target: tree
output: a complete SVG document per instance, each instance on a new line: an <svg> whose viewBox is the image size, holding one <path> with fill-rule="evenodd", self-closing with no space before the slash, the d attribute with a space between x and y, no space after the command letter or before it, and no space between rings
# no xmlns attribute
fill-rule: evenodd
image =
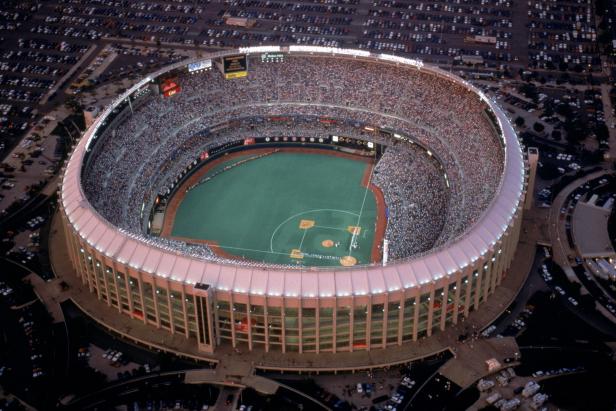
<svg viewBox="0 0 616 411"><path fill-rule="evenodd" d="M538 99L538 93L535 85L531 83L525 83L521 85L520 85L518 89L518 91L526 97L536 102Z"/></svg>
<svg viewBox="0 0 616 411"><path fill-rule="evenodd" d="M566 118L570 118L572 116L572 112L571 108L568 104L564 103L560 103L556 108L556 113Z"/></svg>
<svg viewBox="0 0 616 411"><path fill-rule="evenodd" d="M542 123L538 122L535 122L533 125L533 130L538 133L542 133L544 131L545 127Z"/></svg>
<svg viewBox="0 0 616 411"><path fill-rule="evenodd" d="M608 140L609 138L609 132L608 128L605 123L599 123L601 124L597 125L594 131L598 141L604 140Z"/></svg>
<svg viewBox="0 0 616 411"><path fill-rule="evenodd" d="M73 96L71 96L66 99L65 103L65 107L75 113L78 113L83 111L83 107L79 101Z"/></svg>
<svg viewBox="0 0 616 411"><path fill-rule="evenodd" d="M515 119L515 122L516 126L520 127L524 125L525 123L525 119L523 117L519 116Z"/></svg>
<svg viewBox="0 0 616 411"><path fill-rule="evenodd" d="M567 139L571 144L576 144L585 139L588 135L589 131L585 123L579 119L567 119L564 125L564 129L567 135Z"/></svg>
<svg viewBox="0 0 616 411"><path fill-rule="evenodd" d="M557 169L557 167L552 164L546 164L548 163L544 164L538 168L538 174L542 179L547 180L551 180L556 178L561 175L560 174Z"/></svg>

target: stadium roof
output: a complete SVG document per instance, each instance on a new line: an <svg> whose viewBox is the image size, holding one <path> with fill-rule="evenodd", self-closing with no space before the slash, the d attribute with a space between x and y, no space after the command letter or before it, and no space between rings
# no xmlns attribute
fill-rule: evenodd
<svg viewBox="0 0 616 411"><path fill-rule="evenodd" d="M259 295L301 297L325 297L376 294L415 287L438 280L475 262L503 236L520 206L524 188L524 160L518 139L504 112L482 92L461 79L435 67L425 66L420 61L389 55L373 53L361 50L338 49L312 46L291 46L287 48L268 46L219 52L169 66L147 77L125 92L100 115L75 148L66 168L62 184L61 199L70 223L83 239L102 254L142 271L188 284L205 283L216 289ZM387 266L368 266L330 270L287 270L251 266L242 261L235 264L222 263L182 255L180 251L153 243L146 238L132 234L113 226L95 211L85 197L81 184L81 171L83 159L94 134L103 121L123 100L152 80L165 72L207 59L242 53L260 53L266 51L280 51L294 53L321 53L369 59L386 63L405 65L446 78L464 85L479 95L492 109L503 133L505 152L505 164L499 191L483 215L465 234L443 247L420 257L405 261L396 261Z"/></svg>
<svg viewBox="0 0 616 411"><path fill-rule="evenodd" d="M606 208L585 202L579 202L576 206L573 215L572 228L576 246L580 254L584 258L595 258L612 257L616 256L615 252L610 239L608 231L608 220L611 213L611 208Z"/></svg>

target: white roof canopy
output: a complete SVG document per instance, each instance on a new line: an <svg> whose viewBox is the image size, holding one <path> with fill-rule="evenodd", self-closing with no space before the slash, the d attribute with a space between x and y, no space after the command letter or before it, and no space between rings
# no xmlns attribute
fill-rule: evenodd
<svg viewBox="0 0 616 411"><path fill-rule="evenodd" d="M329 270L284 271L275 268L267 269L218 263L187 256L180 256L178 251L148 243L146 238L127 233L113 226L96 212L85 197L80 180L82 162L95 132L110 113L121 101L155 78L166 72L204 59L201 57L172 65L149 76L124 93L100 115L78 144L68 163L63 178L61 200L70 223L83 239L104 255L142 271L188 284L205 283L216 289L256 295L322 297L376 294L404 288L413 288L451 274L475 261L501 238L514 217L523 196L524 166L521 148L516 135L504 112L480 91L464 81L438 68L427 66L416 60L347 49L311 47L310 50L293 49L293 53L322 53L343 58L353 57L409 66L413 69L448 78L474 91L490 106L502 130L505 150L505 164L499 191L481 218L460 237L441 249L407 261L393 262L387 267L369 266ZM208 59L237 54L238 49L209 54ZM289 52L288 48L272 46L283 52ZM244 48L241 52L252 53L252 48Z"/></svg>

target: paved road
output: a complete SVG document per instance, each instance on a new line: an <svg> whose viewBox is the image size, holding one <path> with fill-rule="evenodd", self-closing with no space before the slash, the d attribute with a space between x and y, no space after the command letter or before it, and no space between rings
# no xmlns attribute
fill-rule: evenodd
<svg viewBox="0 0 616 411"><path fill-rule="evenodd" d="M576 189L587 182L601 176L607 172L604 169L590 174L574 181L560 191L554 200L549 215L549 233L552 245L553 261L561 267L570 281L580 284L580 294L591 294L586 287L580 280L572 268L569 256L576 255L576 252L570 248L566 238L566 230L564 220L560 220L561 215L560 211L564 206L570 194ZM602 305L595 301L595 306L596 310L603 314L603 318L605 322L581 312L579 309L573 311L596 328L609 335L614 331L605 326L610 323L615 323L614 318Z"/></svg>
<svg viewBox="0 0 616 411"><path fill-rule="evenodd" d="M589 181L598 177L606 173L605 169L587 175L574 181L560 191L554 200L548 217L549 223L549 234L553 248L553 261L562 267L570 281L580 283L571 267L568 256L573 254L575 250L571 250L566 240L566 233L564 221L560 222L560 211L568 197L575 189Z"/></svg>
<svg viewBox="0 0 616 411"><path fill-rule="evenodd" d="M216 402L212 408L217 411L222 411L226 410L231 411L236 409L239 399L239 395L240 391L238 388L228 387L224 387L220 392L219 396ZM227 399L231 394L233 397L233 401L229 404L226 403Z"/></svg>
<svg viewBox="0 0 616 411"><path fill-rule="evenodd" d="M544 257L543 253L540 251L535 254L534 260L527 279L522 289L516 298L514 303L510 306L511 310L509 314L498 322L494 324L498 328L491 334L494 335L501 334L518 317L524 309L530 297L539 291L548 291L549 289L537 271L538 268L543 261Z"/></svg>
<svg viewBox="0 0 616 411"><path fill-rule="evenodd" d="M608 127L609 137L609 155L611 159L616 159L616 128L612 128L613 125L616 126L616 117L614 114L614 109L612 105L609 93L612 87L608 84L603 84L599 87L601 88L601 93L605 123Z"/></svg>

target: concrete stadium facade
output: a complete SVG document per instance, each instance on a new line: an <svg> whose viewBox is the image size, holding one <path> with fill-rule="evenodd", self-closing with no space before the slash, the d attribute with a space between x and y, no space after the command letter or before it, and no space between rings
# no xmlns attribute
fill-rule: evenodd
<svg viewBox="0 0 616 411"><path fill-rule="evenodd" d="M76 146L64 171L60 191L60 210L71 261L83 284L100 303L116 308L118 314L185 337L205 353L216 353L216 347L225 344L250 350L264 350L270 352L350 352L410 344L460 321L482 305L500 284L511 265L519 237L526 183L525 160L519 141L507 117L495 103L465 81L435 67L425 66L419 61L364 51L301 46L279 47L273 46L248 48L214 53L206 57L214 59L229 55L274 52L308 55L321 54L374 61L387 65L404 65L460 84L477 94L489 107L497 121L503 144L505 161L499 190L482 217L460 237L421 256L388 264L326 270L322 269L297 270L217 262L184 255L173 249L159 246L142 236L132 234L111 225L89 204L81 186L81 174L85 156L94 136L114 109L157 77L202 59L175 64L149 76L124 93L98 117Z"/></svg>

